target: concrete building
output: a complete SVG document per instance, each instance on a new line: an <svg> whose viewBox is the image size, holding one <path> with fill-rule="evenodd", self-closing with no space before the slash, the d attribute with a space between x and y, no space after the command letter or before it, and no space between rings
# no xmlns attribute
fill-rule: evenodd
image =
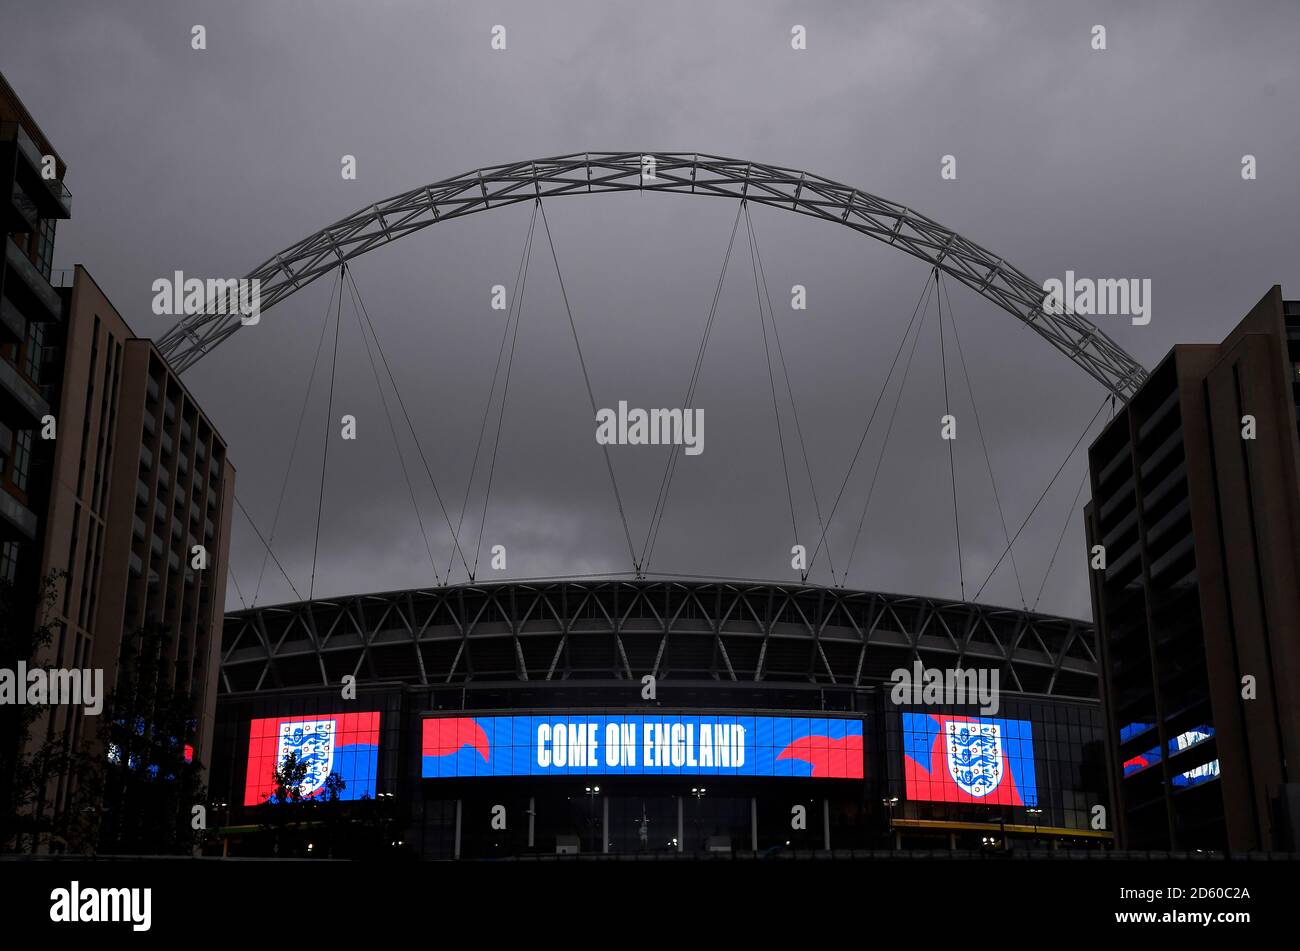
<svg viewBox="0 0 1300 951"><path fill-rule="evenodd" d="M101 668L110 687L116 682L123 646L146 624L161 624L169 633L170 683L189 695L197 726L194 751L201 763L209 763L235 471L226 459L226 443L148 339L137 338L86 270L78 265L71 287L63 291L67 314L58 405L59 434L54 455L42 574L64 573L53 617L57 632L44 662L56 667ZM50 723L74 748L93 736L80 707L59 707ZM54 802L61 805L69 794L67 777L60 779ZM207 567L194 568L199 547Z"/></svg>
<svg viewBox="0 0 1300 951"><path fill-rule="evenodd" d="M4 77L0 75L0 174L4 183L5 252L0 264L0 581L6 582L7 624L51 623L53 640L33 658L15 658L47 667L103 670L107 690L117 682L124 648L145 624L160 625L170 637L163 676L190 699L195 723L194 754L203 765L210 762L234 479L224 441L149 339L138 339L84 267L65 273L52 271L56 223L70 216L70 197L62 179L66 168ZM54 732L70 750L94 749L98 733L79 705L56 705L32 728L32 748ZM72 780L66 775L52 778L48 805L56 815L70 802ZM44 579L58 577L49 609L39 604Z"/></svg>
<svg viewBox="0 0 1300 951"><path fill-rule="evenodd" d="M1091 572L1119 845L1126 849L1300 849L1300 634L1300 441L1296 422L1300 395L1300 302L1285 301L1275 285L1220 345L1176 345L1090 448L1092 500L1086 511L1088 544L1105 546L1106 568Z"/></svg>
<svg viewBox="0 0 1300 951"><path fill-rule="evenodd" d="M49 368L46 361L52 352L43 345L61 319L61 300L51 283L54 240L58 221L70 217L70 196L63 182L66 167L5 78L0 73L0 181L6 238L0 266L0 579L11 584L15 592L34 592L38 577L43 512L47 500L42 470L50 451L39 438L40 423L50 412ZM28 619L34 606L31 598L15 602L16 618Z"/></svg>

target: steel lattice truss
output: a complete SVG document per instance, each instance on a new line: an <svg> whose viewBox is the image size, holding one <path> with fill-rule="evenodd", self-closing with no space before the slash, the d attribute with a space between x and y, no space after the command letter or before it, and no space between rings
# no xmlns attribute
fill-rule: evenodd
<svg viewBox="0 0 1300 951"><path fill-rule="evenodd" d="M645 673L673 683L710 681L752 685L807 684L856 688L886 682L891 672L919 658L927 667L999 668L1003 689L1036 694L1096 698L1097 674L1093 627L1088 622L972 603L801 585L761 583L605 580L468 584L301 602L226 614L220 689L225 693L332 685L349 673L363 683L400 682L420 686L528 684L639 680Z"/></svg>
<svg viewBox="0 0 1300 951"><path fill-rule="evenodd" d="M1025 323L1121 399L1127 399L1146 376L1146 370L1106 334L1080 315L1044 313L1042 285L984 248L902 205L807 172L741 160L688 153L629 152L625 153L582 153L489 167L415 189L369 206L275 254L246 276L261 281L261 308L263 312L348 260L438 222L525 201L600 192L657 191L747 200L838 223L898 248L933 265ZM208 313L184 317L157 342L178 373L187 369L241 327L237 314L217 313L216 302L209 302ZM643 178L643 170L652 159L654 178Z"/></svg>

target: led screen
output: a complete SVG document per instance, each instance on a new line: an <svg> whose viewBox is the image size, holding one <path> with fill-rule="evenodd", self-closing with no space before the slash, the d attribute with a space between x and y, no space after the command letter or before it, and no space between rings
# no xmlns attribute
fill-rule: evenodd
<svg viewBox="0 0 1300 951"><path fill-rule="evenodd" d="M364 795L374 798L377 771L380 713L362 712L254 719L251 723L244 804L250 806L265 802L275 791L274 770L291 753L296 752L309 769L301 790L305 799L323 794L326 779L332 773L338 773L346 784L340 795L340 799L359 799Z"/></svg>
<svg viewBox="0 0 1300 951"><path fill-rule="evenodd" d="M594 715L560 713L528 716L429 717L423 721L422 775L427 778L542 775L725 775L862 779L863 775L862 724L860 720L812 717L676 715Z"/></svg>
<svg viewBox="0 0 1300 951"><path fill-rule="evenodd" d="M906 794L908 799L939 802L956 802L1014 806L1036 806L1038 801L1031 725L1029 721L921 713L902 713Z"/></svg>

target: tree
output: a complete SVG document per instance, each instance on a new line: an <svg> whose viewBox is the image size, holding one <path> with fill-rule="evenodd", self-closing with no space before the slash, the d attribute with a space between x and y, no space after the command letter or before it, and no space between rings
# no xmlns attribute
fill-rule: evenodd
<svg viewBox="0 0 1300 951"><path fill-rule="evenodd" d="M74 762L61 737L49 731L33 749L32 735L35 724L49 712L50 704L0 703L0 852L36 850L54 826L49 792L51 779L69 769ZM67 574L55 571L41 580L34 602L24 602L11 582L0 580L0 668L17 674L20 664L34 665L43 649L51 643L57 626L48 619L56 602L58 585ZM15 689L25 691L26 683L15 683Z"/></svg>
<svg viewBox="0 0 1300 951"><path fill-rule="evenodd" d="M169 657L170 634L162 625L146 625L122 644L117 682L100 718L98 747L91 747L87 774L80 777L78 807L69 811L70 823L87 822L93 827L81 833L90 836L104 852L147 854L188 854L201 844L206 831L193 828L194 807L205 803L207 796L200 765L193 753L197 729L192 697L176 676L185 664ZM102 805L102 818L96 829L92 820Z"/></svg>
<svg viewBox="0 0 1300 951"><path fill-rule="evenodd" d="M338 842L340 829L344 818L343 810L339 804L342 794L346 787L346 782L339 773L332 771L326 779L321 799L324 805L324 823L326 834L326 857L332 857Z"/></svg>
<svg viewBox="0 0 1300 951"><path fill-rule="evenodd" d="M301 853L301 830L310 808L312 814L318 814L321 804L325 807L323 823L327 833L327 855L332 853L340 818L339 801L347 783L335 770L326 777L319 796L303 793L309 775L310 766L295 749L287 754L273 772L274 789L266 802L258 806L261 829L271 836L273 855Z"/></svg>

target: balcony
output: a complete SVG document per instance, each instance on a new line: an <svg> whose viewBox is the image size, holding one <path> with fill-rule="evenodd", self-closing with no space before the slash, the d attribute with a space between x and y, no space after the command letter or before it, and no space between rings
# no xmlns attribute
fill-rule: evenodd
<svg viewBox="0 0 1300 951"><path fill-rule="evenodd" d="M21 414L33 425L39 424L45 415L49 414L49 404L35 387L22 376L14 365L0 357L0 406L7 405Z"/></svg>
<svg viewBox="0 0 1300 951"><path fill-rule="evenodd" d="M14 304L5 296L0 296L0 343L20 344L27 338L27 320Z"/></svg>
<svg viewBox="0 0 1300 951"><path fill-rule="evenodd" d="M71 217L71 195L63 181L45 179L42 174L43 155L37 145L17 122L0 122L0 154L12 155L14 172L13 181L21 190L25 198L33 204L38 218L51 218L66 219Z"/></svg>
<svg viewBox="0 0 1300 951"><path fill-rule="evenodd" d="M62 307L59 295L49 281L13 240L5 240L5 266L7 274L3 283L5 293L30 322L54 322L61 317Z"/></svg>
<svg viewBox="0 0 1300 951"><path fill-rule="evenodd" d="M38 526L37 516L6 491L0 489L0 540L10 541L15 540L35 540Z"/></svg>
<svg viewBox="0 0 1300 951"><path fill-rule="evenodd" d="M5 206L4 221L6 231L10 233L32 233L38 231L40 226L40 215L37 205L28 195L18 181L14 180L12 184L10 200ZM0 156L0 164L8 169L9 161L7 156ZM11 177L8 173L0 168L0 182Z"/></svg>

